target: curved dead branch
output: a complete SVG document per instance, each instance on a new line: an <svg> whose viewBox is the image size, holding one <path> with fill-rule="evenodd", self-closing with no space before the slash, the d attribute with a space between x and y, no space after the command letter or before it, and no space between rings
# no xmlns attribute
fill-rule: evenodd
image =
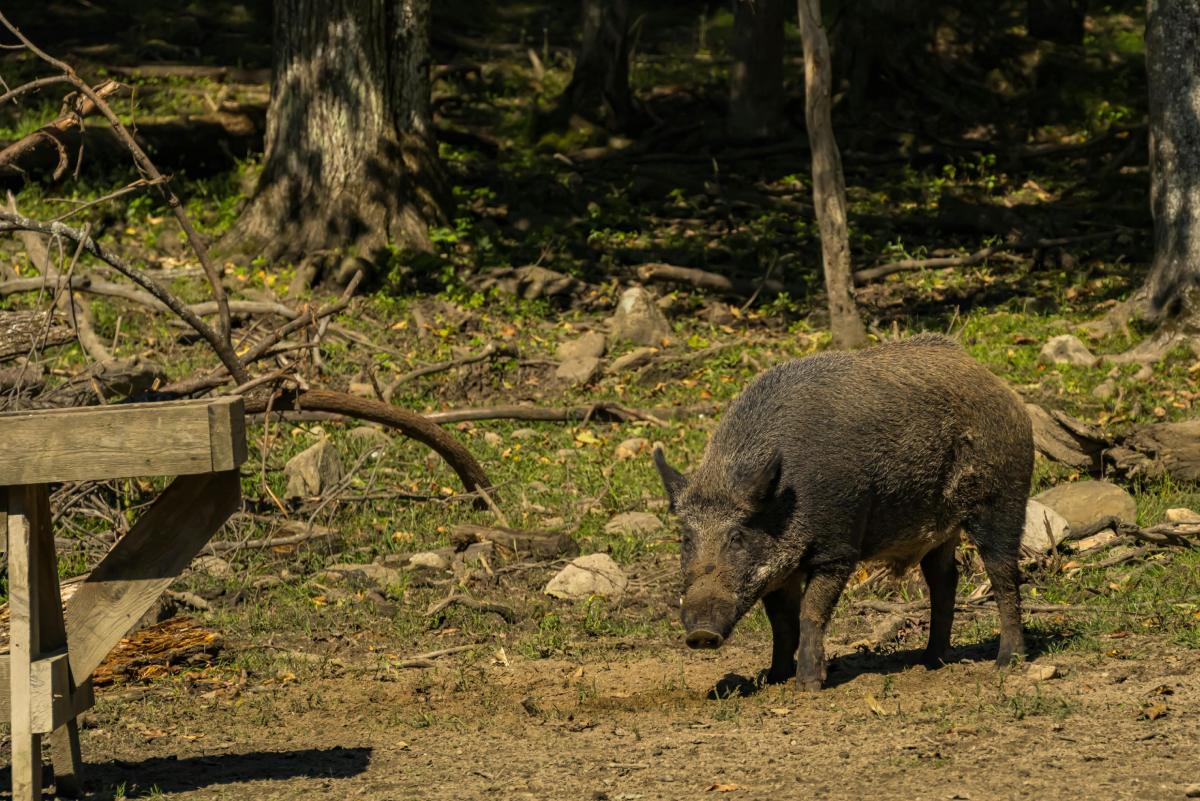
<svg viewBox="0 0 1200 801"><path fill-rule="evenodd" d="M408 437L428 446L440 455L458 475L468 491L486 491L495 498L493 485L483 468L468 450L440 426L420 415L382 402L324 389L289 390L269 401L267 397L246 399L245 411L247 415L266 412L269 404L271 411L307 410L333 413L388 426ZM481 497L475 503L476 508L487 508L487 502Z"/></svg>

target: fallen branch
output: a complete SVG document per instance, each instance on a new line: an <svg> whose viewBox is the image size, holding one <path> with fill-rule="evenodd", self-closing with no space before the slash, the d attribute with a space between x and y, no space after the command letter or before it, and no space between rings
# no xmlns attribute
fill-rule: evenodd
<svg viewBox="0 0 1200 801"><path fill-rule="evenodd" d="M40 145L47 144L57 150L57 163L52 173L52 179L58 181L69 166L70 158L62 136L75 127L82 127L83 119L97 112L97 103L90 98L74 95L68 101L71 109L54 121L0 150L0 170L12 170L19 173L25 172L18 163L39 149ZM90 90L96 98L104 98L116 92L122 86L115 81L109 80ZM60 81L67 80L59 76L53 76Z"/></svg>
<svg viewBox="0 0 1200 801"><path fill-rule="evenodd" d="M219 541L211 542L206 545L205 550L216 554L245 549L261 549L296 545L313 539L336 536L338 533L335 529L309 524L300 532L296 534L270 538L250 539L243 541Z"/></svg>
<svg viewBox="0 0 1200 801"><path fill-rule="evenodd" d="M478 645L464 645L451 647L416 655L399 660L390 664L391 668L426 668L435 666L432 660L442 657L474 649Z"/></svg>
<svg viewBox="0 0 1200 801"><path fill-rule="evenodd" d="M856 271L853 275L855 285L868 283L895 273L913 270L971 266L981 263L1000 253L1018 251L1035 250L1116 237L1121 231L1109 231L1099 233L1052 239L1027 240L990 246L967 255L918 259L906 259Z"/></svg>
<svg viewBox="0 0 1200 801"><path fill-rule="evenodd" d="M463 594L453 594L430 606L426 611L426 616L431 617L435 616L450 606L455 604L465 606L479 611L497 614L510 624L516 622L517 618L516 612L511 608L502 604L475 599Z"/></svg>
<svg viewBox="0 0 1200 801"><path fill-rule="evenodd" d="M761 288L774 292L781 292L784 288L781 282L769 278L761 282L737 280L724 275L704 270L661 263L648 263L638 267L638 275L641 280L648 282L685 284L697 288L745 298Z"/></svg>

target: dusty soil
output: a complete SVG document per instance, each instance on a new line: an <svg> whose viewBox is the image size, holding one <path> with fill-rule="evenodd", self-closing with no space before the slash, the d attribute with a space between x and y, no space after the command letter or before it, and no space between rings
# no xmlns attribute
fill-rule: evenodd
<svg viewBox="0 0 1200 801"><path fill-rule="evenodd" d="M628 799L726 798L907 799L1178 799L1200 778L1199 653L1137 638L1114 639L1108 652L1042 653L1033 664L1058 666L1062 676L1038 682L1022 667L999 673L987 659L995 643L953 651L959 661L933 672L910 665L916 651L860 654L835 635L830 686L819 694L801 695L788 685L719 700L710 695L731 673L751 676L767 662L767 635L749 634L714 654L692 654L677 643L603 643L582 660L527 660L487 648L475 657L430 669L383 672L339 667L323 678L281 677L265 685L203 691L162 684L144 692L108 694L84 734L85 757L107 798L122 781L128 797L187 799Z"/></svg>

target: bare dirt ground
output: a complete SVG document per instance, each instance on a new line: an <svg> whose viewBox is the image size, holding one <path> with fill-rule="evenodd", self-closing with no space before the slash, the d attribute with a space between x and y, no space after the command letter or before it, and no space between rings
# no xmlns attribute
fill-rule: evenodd
<svg viewBox="0 0 1200 801"><path fill-rule="evenodd" d="M1121 638L1106 652L1041 654L1033 664L1058 666L1061 676L1036 682L1023 666L999 673L988 659L995 642L953 651L956 662L934 672L910 665L915 652L858 653L835 634L830 650L836 653L827 690L801 695L790 685L719 699L711 691L734 673L750 677L767 661L767 636L753 633L712 654L689 653L680 643L646 644L603 643L594 656L579 660L526 660L487 648L472 661L398 673L335 667L325 678L283 679L272 685L200 692L159 685L143 694L107 697L83 737L86 757L106 796L193 799L571 799L784 798L853 799L1176 799L1200 792L1200 690L1195 681L1200 654L1149 639Z"/></svg>

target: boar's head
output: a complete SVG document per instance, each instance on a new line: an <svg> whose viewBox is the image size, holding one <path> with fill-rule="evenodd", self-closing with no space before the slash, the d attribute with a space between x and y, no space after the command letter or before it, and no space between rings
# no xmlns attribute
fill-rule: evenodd
<svg viewBox="0 0 1200 801"><path fill-rule="evenodd" d="M776 448L760 454L741 454L729 459L707 459L692 478L686 478L667 463L661 449L655 448L654 459L669 498L671 511L678 516L682 532L681 559L682 577L681 616L690 648L718 648L728 637L737 621L760 599L772 583L786 577L795 569L797 561L781 537L786 521L791 492L780 488L783 458Z"/></svg>

